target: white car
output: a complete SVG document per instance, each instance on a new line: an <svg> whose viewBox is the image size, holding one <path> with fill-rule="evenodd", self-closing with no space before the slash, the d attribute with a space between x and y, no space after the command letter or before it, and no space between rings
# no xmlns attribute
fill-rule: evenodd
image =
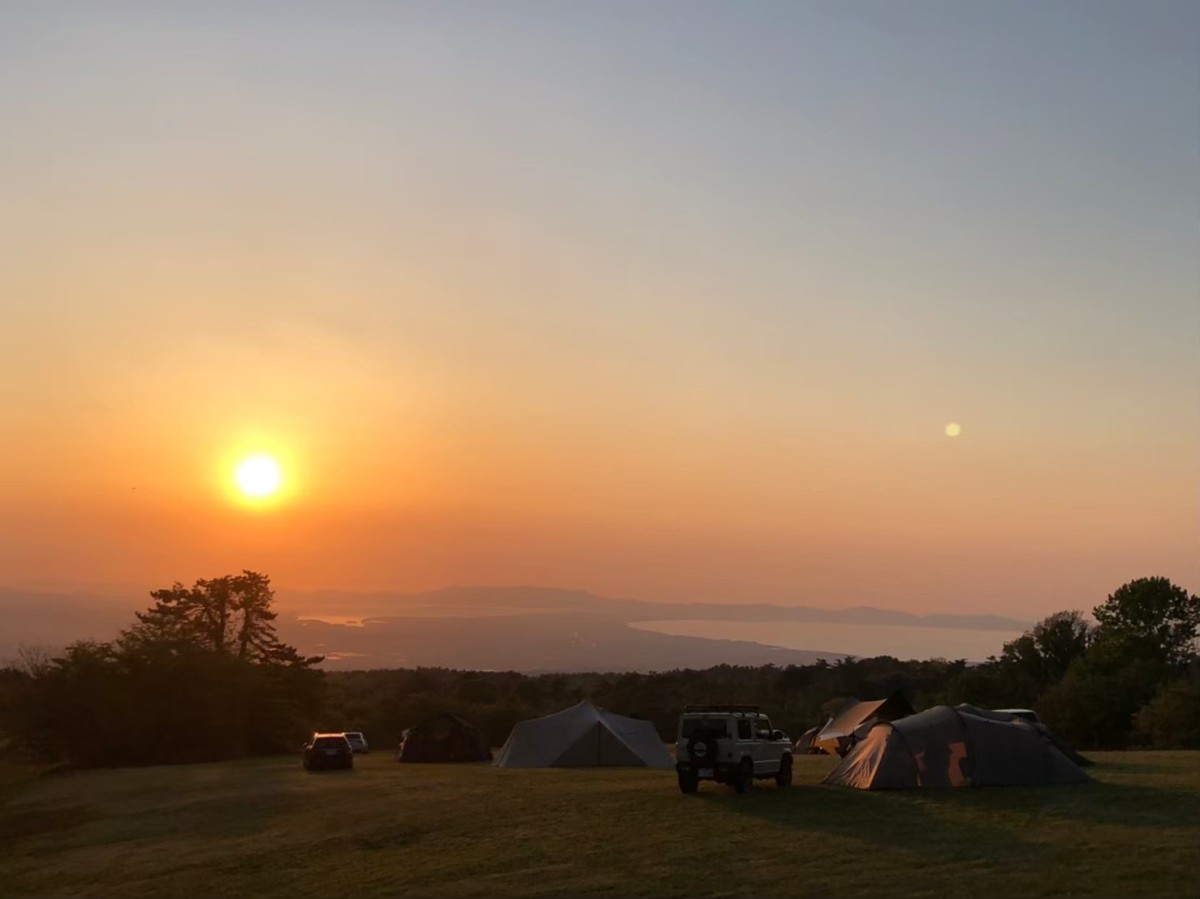
<svg viewBox="0 0 1200 899"><path fill-rule="evenodd" d="M344 732L343 735L349 743L354 753L359 754L364 754L369 753L369 746L362 732L351 731L353 732Z"/></svg>
<svg viewBox="0 0 1200 899"><path fill-rule="evenodd" d="M770 721L756 706L732 705L686 706L680 720L676 752L676 768L681 792L695 793L701 780L709 780L732 785L737 793L747 793L755 779L773 778L780 787L790 786L792 779L792 743L782 731L772 728Z"/></svg>

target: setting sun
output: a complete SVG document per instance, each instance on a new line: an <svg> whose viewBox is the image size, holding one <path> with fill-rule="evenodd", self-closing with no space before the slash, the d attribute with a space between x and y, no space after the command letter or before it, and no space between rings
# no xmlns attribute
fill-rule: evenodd
<svg viewBox="0 0 1200 899"><path fill-rule="evenodd" d="M277 461L272 457L260 454L247 457L238 464L234 474L234 478L239 490L247 497L258 499L270 497L278 491L282 484L282 471Z"/></svg>

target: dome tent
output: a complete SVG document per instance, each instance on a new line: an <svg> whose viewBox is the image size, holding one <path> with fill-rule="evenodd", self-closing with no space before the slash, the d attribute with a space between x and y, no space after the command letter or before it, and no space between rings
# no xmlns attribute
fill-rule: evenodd
<svg viewBox="0 0 1200 899"><path fill-rule="evenodd" d="M589 702L585 701L554 714L517 723L500 752L495 763L499 767L591 767L606 766L673 768L673 762L652 722L621 716L595 707Z"/></svg>
<svg viewBox="0 0 1200 899"><path fill-rule="evenodd" d="M493 755L484 734L471 723L450 714L441 714L405 730L397 755L397 762L440 762L445 763L490 761Z"/></svg>
<svg viewBox="0 0 1200 899"><path fill-rule="evenodd" d="M1088 776L1057 747L1046 727L1017 718L998 720L961 707L938 706L893 722L877 722L849 752L823 782L860 789L900 789L939 786L1030 785L1087 782Z"/></svg>
<svg viewBox="0 0 1200 899"><path fill-rule="evenodd" d="M1051 731L1042 724L1035 714L1031 720L1036 726L1040 727L1057 748L1061 752L1071 761L1081 768L1092 767L1094 762L1076 751L1071 746L1060 739ZM1020 713L1013 710L992 710L984 709L965 703L961 703L955 707L960 712L975 715L981 717L1007 721L1017 717L1026 717L1027 713Z"/></svg>

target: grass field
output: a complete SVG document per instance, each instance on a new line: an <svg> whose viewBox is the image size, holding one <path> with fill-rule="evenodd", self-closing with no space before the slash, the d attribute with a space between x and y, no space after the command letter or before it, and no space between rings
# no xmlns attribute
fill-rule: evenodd
<svg viewBox="0 0 1200 899"><path fill-rule="evenodd" d="M636 770L503 770L482 766L397 765L387 753L361 757L355 772L304 773L296 757L202 765L64 773L32 778L10 768L0 784L0 895L243 895L330 896L392 895L515 896L602 893L655 896L1197 896L1200 828L1200 752L1096 753L1095 783L1079 786L867 793L816 785L834 760L813 756L797 760L797 786L783 790L766 781L744 798L707 782L694 797L678 793L672 772Z"/></svg>

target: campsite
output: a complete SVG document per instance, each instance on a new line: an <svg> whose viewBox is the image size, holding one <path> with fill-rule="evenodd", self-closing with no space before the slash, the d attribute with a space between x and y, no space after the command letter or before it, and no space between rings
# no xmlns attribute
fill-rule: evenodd
<svg viewBox="0 0 1200 899"><path fill-rule="evenodd" d="M1158 578L1126 584L1095 609L1100 624L1071 643L1066 686L1090 663L1121 674L1127 693L1066 703L1057 683L1022 691L1021 664L1052 658L1033 651L1052 634L1081 635L1079 613L1054 614L984 665L878 657L827 665L576 675L417 669L327 673L273 634L268 580L250 573L156 594L157 604L113 644L79 643L61 656L3 672L1 709L9 743L0 780L0 882L17 895L321 895L349 891L366 895L615 895L742 896L806 895L1155 896L1187 894L1196 877L1195 836L1200 820L1200 754L1194 750L1193 651L1200 600ZM181 627L177 606L200 613L240 590L256 595L263 656L239 660L203 626ZM349 767L326 771L299 751L304 726L344 744ZM1176 608L1177 642L1148 642L1139 622L1116 611ZM1125 707L1119 726L1099 731L1088 708L1112 715ZM353 755L346 731L366 738ZM1130 692L1140 671L1146 692ZM992 696L987 708L964 700Z"/></svg>
<svg viewBox="0 0 1200 899"><path fill-rule="evenodd" d="M14 767L0 775L0 881L9 895L372 895L513 896L603 893L637 896L1052 896L1184 896L1196 886L1196 832L1200 824L1200 752L1093 752L1092 783L1054 787L869 792L819 785L838 760L830 756L797 756L796 784L786 791L766 785L743 797L713 786L688 797L677 792L671 772L651 769L508 769L481 764L397 764L389 752L360 757L354 771L306 775L292 755L197 765L79 771L24 780Z"/></svg>
<svg viewBox="0 0 1200 899"><path fill-rule="evenodd" d="M519 896L600 893L635 896L890 895L1154 896L1183 894L1195 879L1194 836L1200 821L1200 752L1076 752L1037 720L962 704L915 711L900 690L881 700L847 697L822 728L782 743L793 778L769 785L672 789L672 772L701 739L722 752L777 747L781 731L764 730L747 741L737 723L764 716L752 705L687 705L673 754L650 721L615 713L586 701L515 724L501 748L493 752L478 726L445 712L407 728L395 753L360 751L349 769L316 772L305 753L303 774L289 755L204 764L97 770L6 768L0 781L0 877L19 894L124 895L326 894L332 888L367 895ZM703 736L685 740L685 723L694 719Z"/></svg>

